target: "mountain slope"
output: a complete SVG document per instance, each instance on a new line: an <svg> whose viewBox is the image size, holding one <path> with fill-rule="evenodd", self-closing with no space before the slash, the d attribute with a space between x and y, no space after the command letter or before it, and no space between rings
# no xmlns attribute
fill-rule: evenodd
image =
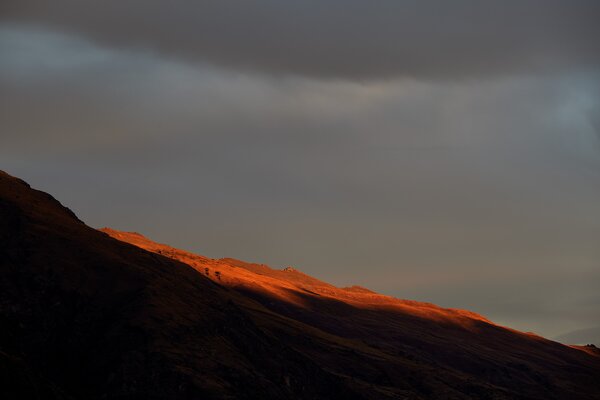
<svg viewBox="0 0 600 400"><path fill-rule="evenodd" d="M481 316L468 311L441 308L432 304L398 299L378 294L363 288L337 288L293 269L273 270L264 265L248 263L232 259L214 260L153 242L143 236L104 228L104 232L114 237L181 261L206 274L217 282L259 302L270 310L342 338L357 340L371 349L375 349L389 358L386 364L377 366L385 370L377 379L394 384L402 380L403 368L407 368L417 375L420 382L428 382L424 388L430 385L439 390L440 382L429 382L428 377L423 377L423 368L434 367L435 371L427 371L442 379L446 397L455 390L468 395L483 396L499 390L514 399L523 394L527 398L560 398L560 392L565 391L566 398L586 398L584 386L590 386L594 398L600 389L596 381L600 371L598 361L573 348L528 333L524 333L498 326ZM310 349L302 349L306 353L314 353L315 358L321 356ZM579 374L580 367L584 365L588 372ZM355 342L349 347L357 348ZM566 385L559 386L564 379ZM327 366L335 370L335 365Z"/></svg>
<svg viewBox="0 0 600 400"><path fill-rule="evenodd" d="M466 311L445 309L429 304L395 299L360 288L340 289L294 270L276 271L265 266L229 259L215 260L157 244L140 235L107 230L100 232L86 226L50 195L31 189L27 184L0 171L0 398L112 399L340 399L483 399L600 399L600 358L583 351L495 325L480 316Z"/></svg>
<svg viewBox="0 0 600 400"><path fill-rule="evenodd" d="M307 359L260 329L234 302L227 291L183 264L115 240L84 225L49 195L31 189L24 183L2 173L0 181L0 254L2 277L0 284L0 351L35 376L41 376L37 389L44 399L54 386L67 398L171 399L178 398L329 398L332 391L347 392L339 378L321 370ZM16 398L18 393L10 392L1 398ZM3 381L2 390L16 390ZM3 363L8 370L15 372L10 363ZM297 376L297 381L289 379L289 375Z"/></svg>

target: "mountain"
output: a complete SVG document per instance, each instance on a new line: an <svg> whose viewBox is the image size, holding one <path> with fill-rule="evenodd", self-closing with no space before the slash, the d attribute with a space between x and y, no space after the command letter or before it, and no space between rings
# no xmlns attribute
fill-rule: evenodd
<svg viewBox="0 0 600 400"><path fill-rule="evenodd" d="M90 228L50 195L30 188L26 183L0 171L0 397L10 399L444 399L600 399L600 358L594 350L569 346L500 326L475 313L385 296L360 287L338 288L294 269L274 270L267 266L230 259L212 259L156 243L139 234Z"/></svg>

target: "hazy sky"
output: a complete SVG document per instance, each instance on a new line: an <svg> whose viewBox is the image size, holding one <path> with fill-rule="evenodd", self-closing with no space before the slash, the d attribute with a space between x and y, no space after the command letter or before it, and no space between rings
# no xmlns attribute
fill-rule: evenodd
<svg viewBox="0 0 600 400"><path fill-rule="evenodd" d="M56 196L91 226L138 231L156 240L216 258L227 256L279 266L291 265L337 285L359 284L392 295L477 311L502 324L551 336L600 325L600 40L600 1L341 1L183 1L132 0L84 2L79 0L8 0L0 6L0 168Z"/></svg>

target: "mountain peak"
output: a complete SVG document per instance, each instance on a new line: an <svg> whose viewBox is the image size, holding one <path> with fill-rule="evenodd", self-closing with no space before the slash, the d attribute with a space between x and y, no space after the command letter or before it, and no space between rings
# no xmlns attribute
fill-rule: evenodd
<svg viewBox="0 0 600 400"><path fill-rule="evenodd" d="M68 208L63 205L51 195L45 192L33 189L28 183L3 171L0 170L0 200L4 202L6 207L12 207L15 211L12 212L13 216L17 213L17 209L24 215L33 218L44 216L54 218L54 223L58 225L67 225L73 221L83 224L83 222Z"/></svg>
<svg viewBox="0 0 600 400"><path fill-rule="evenodd" d="M353 286L341 288L344 290L351 292L368 293L373 294L377 294L377 293L371 290L361 286L357 285L351 285Z"/></svg>

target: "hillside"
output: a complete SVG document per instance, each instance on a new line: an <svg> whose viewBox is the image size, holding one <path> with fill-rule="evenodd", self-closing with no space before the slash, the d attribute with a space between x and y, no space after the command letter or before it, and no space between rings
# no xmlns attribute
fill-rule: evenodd
<svg viewBox="0 0 600 400"><path fill-rule="evenodd" d="M230 259L212 259L156 243L139 234L105 229L101 232L87 226L50 195L30 188L26 183L0 171L0 398L47 399L486 399L600 399L600 357L585 351L497 325L474 313L380 295L360 287L338 288L295 270L274 270L267 266Z"/></svg>

